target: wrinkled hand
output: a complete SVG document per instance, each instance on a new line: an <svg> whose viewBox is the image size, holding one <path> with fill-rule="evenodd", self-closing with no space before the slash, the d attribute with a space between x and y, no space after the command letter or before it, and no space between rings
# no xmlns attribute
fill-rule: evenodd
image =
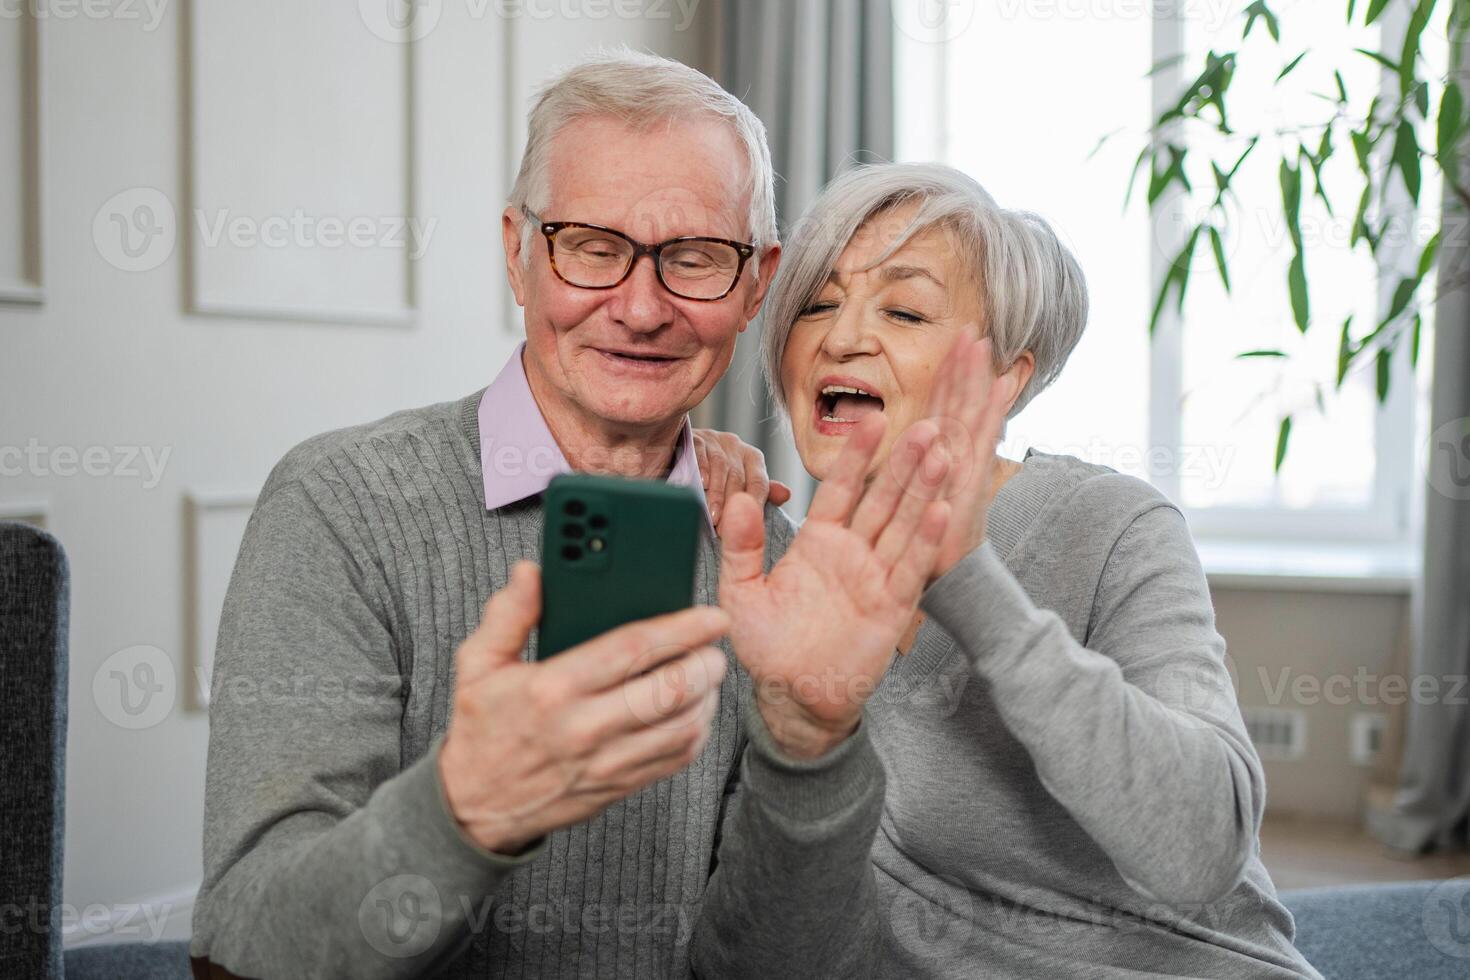
<svg viewBox="0 0 1470 980"><path fill-rule="evenodd" d="M789 754L810 759L824 754L856 730L864 704L884 674L932 571L949 514L949 504L933 497L947 470L947 449L936 439L937 427L921 421L901 437L895 465L882 467L865 492L864 479L885 430L881 416L864 419L850 435L829 476L816 493L804 524L781 561L763 575L764 525L760 509L749 495L738 494L728 502L723 538L720 601L732 618L731 637L736 653L754 681L759 711L779 746Z"/></svg>
<svg viewBox="0 0 1470 980"><path fill-rule="evenodd" d="M549 831L582 822L611 803L683 768L704 750L726 667L725 654L711 644L728 630L728 615L716 607L697 607L620 627L537 664L520 661L520 653L541 613L540 573L532 562L518 562L506 588L489 598L478 628L458 647L452 716L439 758L440 777L453 815L477 845L502 854L515 853Z"/></svg>
<svg viewBox="0 0 1470 980"><path fill-rule="evenodd" d="M1008 404L1012 402L1017 386L1015 376L992 377L990 338L976 340L966 332L956 341L936 378L926 415L940 426L940 441L946 444L952 463L937 496L951 504L951 517L943 539L932 576L937 579L985 541L990 488L995 468L996 449Z"/></svg>
<svg viewBox="0 0 1470 980"><path fill-rule="evenodd" d="M793 491L784 483L770 480L762 451L746 444L735 434L715 430L695 429L693 433L695 450L704 485L711 522L719 529L727 501L742 490L754 497L758 505L763 506L767 500L778 506L790 500Z"/></svg>

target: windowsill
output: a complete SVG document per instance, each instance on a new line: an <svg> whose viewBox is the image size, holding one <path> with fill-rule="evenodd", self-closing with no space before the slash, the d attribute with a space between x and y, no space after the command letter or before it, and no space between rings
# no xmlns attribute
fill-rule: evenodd
<svg viewBox="0 0 1470 980"><path fill-rule="evenodd" d="M1210 585L1215 588L1237 590L1274 590L1387 594L1408 594L1420 568L1418 550L1403 544L1353 543L1203 539L1195 542Z"/></svg>

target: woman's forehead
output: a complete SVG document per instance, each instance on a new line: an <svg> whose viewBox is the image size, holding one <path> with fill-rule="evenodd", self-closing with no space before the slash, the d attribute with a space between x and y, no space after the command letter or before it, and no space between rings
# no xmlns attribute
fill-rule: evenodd
<svg viewBox="0 0 1470 980"><path fill-rule="evenodd" d="M950 272L956 261L954 244L947 229L933 224L905 236L910 228L910 216L894 218L877 215L865 222L854 234L835 263L833 273L844 278L856 273L870 272L876 274L885 281L928 279L942 285L951 278Z"/></svg>

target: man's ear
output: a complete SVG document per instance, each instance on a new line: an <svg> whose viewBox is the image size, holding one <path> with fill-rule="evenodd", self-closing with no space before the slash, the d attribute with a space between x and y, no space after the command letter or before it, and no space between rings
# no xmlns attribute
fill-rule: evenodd
<svg viewBox="0 0 1470 980"><path fill-rule="evenodd" d="M744 311L743 321L740 327L742 333L758 313L778 269L782 255L782 248L778 242L770 246L759 256L756 286Z"/></svg>
<svg viewBox="0 0 1470 980"><path fill-rule="evenodd" d="M506 265L507 278L518 306L524 307L527 269L522 259L521 221L526 220L516 208L507 206L502 215L502 234Z"/></svg>

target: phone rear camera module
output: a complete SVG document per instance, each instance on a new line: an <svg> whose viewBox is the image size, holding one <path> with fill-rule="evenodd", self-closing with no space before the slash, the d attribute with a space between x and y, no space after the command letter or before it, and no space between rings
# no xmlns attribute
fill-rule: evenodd
<svg viewBox="0 0 1470 980"><path fill-rule="evenodd" d="M606 545L605 539L599 537L592 537L587 544L588 549L595 553L599 553L603 551Z"/></svg>
<svg viewBox="0 0 1470 980"><path fill-rule="evenodd" d="M591 517L588 522L593 529L602 529L606 527L608 523L607 519L604 515L596 514Z"/></svg>
<svg viewBox="0 0 1470 980"><path fill-rule="evenodd" d="M568 545L562 548L562 554L565 559L571 561L575 561L581 559L583 555L583 549L575 545Z"/></svg>
<svg viewBox="0 0 1470 980"><path fill-rule="evenodd" d="M582 500L573 499L566 502L563 508L566 514L576 517L578 517L586 513L586 505Z"/></svg>
<svg viewBox="0 0 1470 980"><path fill-rule="evenodd" d="M563 535L568 538L573 539L582 539L585 535L585 529L580 523L568 523L563 526Z"/></svg>

